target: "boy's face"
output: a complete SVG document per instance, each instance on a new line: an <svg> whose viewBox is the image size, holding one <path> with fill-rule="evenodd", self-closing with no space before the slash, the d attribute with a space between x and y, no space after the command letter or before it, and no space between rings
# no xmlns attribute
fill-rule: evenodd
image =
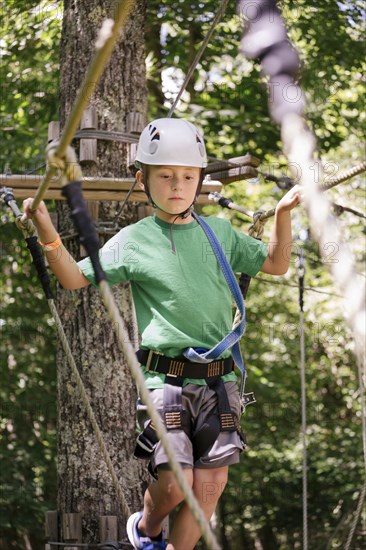
<svg viewBox="0 0 366 550"><path fill-rule="evenodd" d="M163 220L171 223L177 215L188 209L194 201L198 184L200 179L201 168L197 167L171 166L157 166L149 165L147 178L150 196L157 207L156 215ZM175 223L186 223L193 220L190 216L184 219L178 218ZM141 187L144 188L141 170L136 175L138 181Z"/></svg>

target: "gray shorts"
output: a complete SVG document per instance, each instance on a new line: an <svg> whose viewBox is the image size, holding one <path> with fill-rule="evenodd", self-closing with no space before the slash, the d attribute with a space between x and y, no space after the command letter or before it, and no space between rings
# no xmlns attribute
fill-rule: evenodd
<svg viewBox="0 0 366 550"><path fill-rule="evenodd" d="M169 441L174 450L178 461L183 467L192 468L215 468L238 463L240 452L244 450L244 443L237 432L220 432L217 438L204 454L194 462L193 455L193 449L191 441L187 434L182 430L168 430ZM195 432L199 431L211 410L216 412L217 402L217 397L215 392L207 386L188 384L182 388L182 406L187 411ZM224 383L232 412L240 419L241 411L238 387L236 382L232 381ZM156 446L151 462L152 468L162 467L166 468L168 463L167 457L163 446L159 440ZM146 407L138 400L137 409L137 420L142 430L149 420L147 415ZM163 395L164 389L151 390L150 394L156 408L161 411L163 405Z"/></svg>

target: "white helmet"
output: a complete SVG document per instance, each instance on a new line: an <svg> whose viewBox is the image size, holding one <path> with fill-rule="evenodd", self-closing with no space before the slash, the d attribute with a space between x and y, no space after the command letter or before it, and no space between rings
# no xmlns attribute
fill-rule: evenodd
<svg viewBox="0 0 366 550"><path fill-rule="evenodd" d="M160 165L183 166L198 167L203 168L207 166L207 156L204 141L202 136L194 125L187 121L182 119L162 118L153 121L146 126L141 134L138 145L136 157L137 162L148 165Z"/></svg>

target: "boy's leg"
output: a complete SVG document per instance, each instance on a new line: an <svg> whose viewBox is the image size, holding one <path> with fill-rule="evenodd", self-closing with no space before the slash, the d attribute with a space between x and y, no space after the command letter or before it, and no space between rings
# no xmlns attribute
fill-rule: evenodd
<svg viewBox="0 0 366 550"><path fill-rule="evenodd" d="M201 469L197 468L193 470L193 492L205 515L208 521L214 512L218 501L224 489L227 482L228 472L228 466L224 466L220 468L206 469ZM168 545L166 550L193 550L201 535L200 530L187 504L184 502L175 519Z"/></svg>
<svg viewBox="0 0 366 550"><path fill-rule="evenodd" d="M174 474L169 470L159 469L159 476L157 481L151 484L145 493L144 500L144 506L143 515L138 525L138 530L151 537L155 537L159 535L161 531L161 524L164 519L183 499L183 495L176 481ZM183 471L190 486L192 486L193 480L193 473L191 468L185 468Z"/></svg>

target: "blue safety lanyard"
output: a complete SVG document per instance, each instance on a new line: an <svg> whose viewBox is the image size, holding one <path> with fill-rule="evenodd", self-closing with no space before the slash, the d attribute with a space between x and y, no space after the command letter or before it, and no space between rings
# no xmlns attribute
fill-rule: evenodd
<svg viewBox="0 0 366 550"><path fill-rule="evenodd" d="M246 373L240 347L239 342L245 330L245 307L243 297L238 283L231 267L217 238L211 227L204 221L204 219L193 212L192 214L204 231L212 247L237 306L241 316L240 323L214 347L207 351L196 350L193 348L187 348L183 353L185 357L194 362L208 363L215 359L219 358L228 348L232 348L231 352L234 362L240 370L244 381Z"/></svg>

